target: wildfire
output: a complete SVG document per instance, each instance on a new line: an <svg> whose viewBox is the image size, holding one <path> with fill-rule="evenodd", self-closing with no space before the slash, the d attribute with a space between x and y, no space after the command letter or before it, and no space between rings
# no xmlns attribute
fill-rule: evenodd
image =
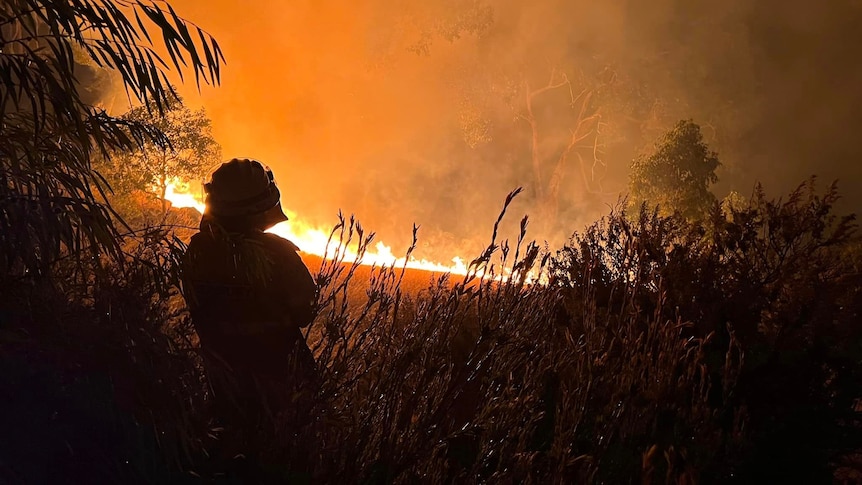
<svg viewBox="0 0 862 485"><path fill-rule="evenodd" d="M304 252L322 257L330 256L333 249L329 240L330 229L316 227L303 223L294 212L285 209L285 214L289 217L288 221L278 224L268 231L293 242ZM466 275L468 270L467 265L460 257L454 257L449 265L423 259L396 257L392 252L391 248L382 242L377 242L373 248L369 248L362 257L361 263L367 265L404 267L440 273L448 273ZM175 179L167 185L165 197L175 208L193 208L202 214L205 207L201 196L194 195L189 189L189 184ZM349 248L343 248L345 262L354 262L357 258L357 254ZM329 242L330 255L326 253Z"/></svg>
<svg viewBox="0 0 862 485"><path fill-rule="evenodd" d="M193 208L202 214L205 208L205 204L202 200L186 190L182 190L182 188L188 188L188 184L184 184L178 181L167 183L165 194L165 199L169 201L174 208Z"/></svg>

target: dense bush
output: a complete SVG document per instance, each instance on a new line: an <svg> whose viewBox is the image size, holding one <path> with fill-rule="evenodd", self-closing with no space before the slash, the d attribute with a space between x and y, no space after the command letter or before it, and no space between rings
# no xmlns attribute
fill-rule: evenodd
<svg viewBox="0 0 862 485"><path fill-rule="evenodd" d="M722 382L728 343L737 339L745 357L731 396L713 395L710 402L734 409L744 409L748 419L746 438L728 463L712 463L709 474L730 473L745 480L828 481L839 458L861 446L855 402L860 395L860 290L862 282L858 268L858 246L854 246L854 217L835 217L832 209L839 196L834 185L818 196L812 179L782 200L769 200L758 186L749 204L734 208L715 208L707 220L689 224L678 216L662 217L643 208L634 219L618 213L593 226L562 251L554 276L564 287L577 292L590 283L602 294L611 312L632 297L644 311L662 311L661 320L680 319L694 323L687 334L695 338L713 337L705 349L707 366L715 382ZM733 420L724 416L725 428ZM584 304L575 297L575 306Z"/></svg>
<svg viewBox="0 0 862 485"><path fill-rule="evenodd" d="M123 245L126 262L122 267L107 261L60 261L52 268L52 278L26 279L0 289L0 307L3 311L0 338L0 392L4 396L0 448L0 477L4 483L162 483L190 468L200 452L206 429L203 378L196 356L196 342L170 270L181 249L161 232L149 231Z"/></svg>

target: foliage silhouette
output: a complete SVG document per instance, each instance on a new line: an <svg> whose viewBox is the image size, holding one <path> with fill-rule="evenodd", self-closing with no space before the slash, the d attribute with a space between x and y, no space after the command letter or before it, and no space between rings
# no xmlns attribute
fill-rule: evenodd
<svg viewBox="0 0 862 485"><path fill-rule="evenodd" d="M176 96L166 77L171 65L180 73L191 68L197 81L218 82L223 57L216 41L178 16L168 4L137 1L87 1L13 0L0 6L0 43L3 47L0 59L0 123L4 127L0 150L0 257L4 278L45 273L53 262L64 253L87 251L93 256L106 255L121 261L116 215L104 201L107 184L91 167L91 158L97 154L108 157L111 152L135 149L148 141L163 145L169 144L159 129L140 121L117 119L90 104L77 78L76 49L83 51L96 65L119 72L128 94L161 110ZM168 64L160 57L147 29L159 32L172 63Z"/></svg>

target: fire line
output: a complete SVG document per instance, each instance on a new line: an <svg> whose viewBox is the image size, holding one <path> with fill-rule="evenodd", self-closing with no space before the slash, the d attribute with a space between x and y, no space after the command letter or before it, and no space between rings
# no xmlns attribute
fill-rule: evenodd
<svg viewBox="0 0 862 485"><path fill-rule="evenodd" d="M455 256L448 265L423 259L417 259L411 256L409 260L404 257L396 257L392 252L391 248L382 242L378 241L364 253L360 263L366 265L403 267L428 271L438 273L448 273L460 275L467 275L468 269L462 258ZM327 247L330 231L308 225L298 220L295 212L284 209L290 220L278 224L268 231L289 240L298 246L303 252L321 257L327 257ZM175 180L167 184L165 198L176 208L192 208L202 214L205 206L201 198L185 189L190 185L179 180ZM348 248L341 248L345 253L344 262L355 262L357 258L356 253Z"/></svg>

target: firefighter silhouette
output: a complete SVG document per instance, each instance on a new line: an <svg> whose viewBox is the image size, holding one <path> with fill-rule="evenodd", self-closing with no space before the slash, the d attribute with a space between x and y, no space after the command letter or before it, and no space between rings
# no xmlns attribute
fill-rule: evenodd
<svg viewBox="0 0 862 485"><path fill-rule="evenodd" d="M280 193L270 169L256 160L232 159L219 167L205 186L206 206L200 225L200 231L192 237L184 260L182 281L193 324L198 334L216 414L231 432L229 439L239 452L248 453L263 433L270 432L276 424L301 420L316 386L315 361L300 330L312 323L317 286L292 242L264 231L287 219L280 206Z"/></svg>

